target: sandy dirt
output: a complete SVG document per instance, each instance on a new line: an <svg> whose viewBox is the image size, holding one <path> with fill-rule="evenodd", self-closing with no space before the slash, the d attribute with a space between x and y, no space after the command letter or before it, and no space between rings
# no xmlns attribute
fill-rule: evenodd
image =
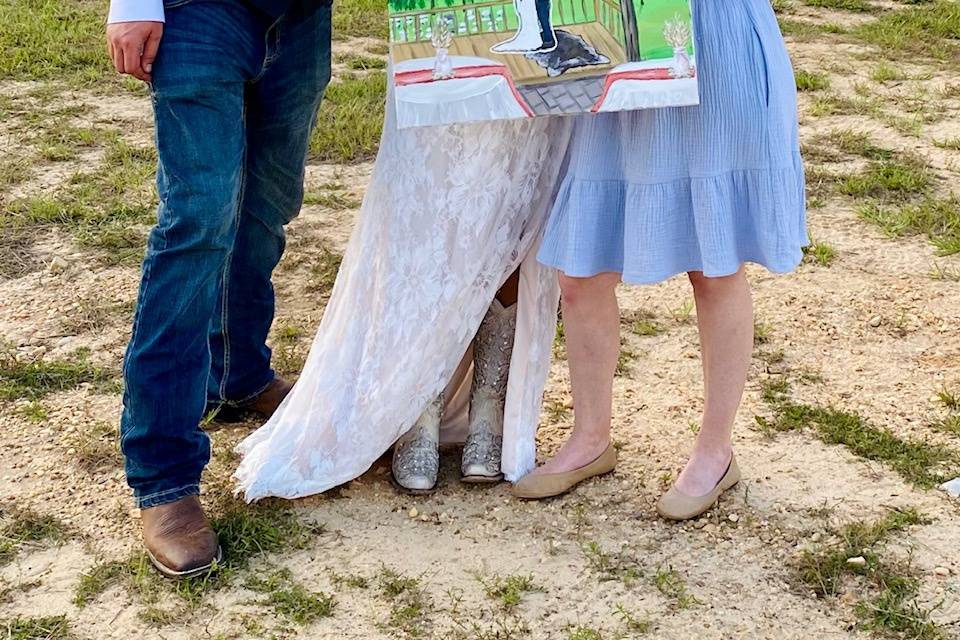
<svg viewBox="0 0 960 640"><path fill-rule="evenodd" d="M657 519L652 505L684 461L702 403L698 343L690 287L683 277L654 287L621 289L624 317L648 312L663 331L652 337L623 332L634 357L616 384L614 429L623 461L613 476L589 482L568 496L539 505L513 501L506 486L478 489L458 484L455 453L445 456L440 492L424 499L398 495L391 487L384 462L338 491L292 503L298 520L324 525L303 547L260 555L226 587L213 591L194 607L165 591L161 605L177 615L162 625L144 618L149 606L126 582L116 583L83 608L72 602L82 574L103 561L123 560L140 547L137 524L116 452L92 468L77 462L84 435L118 423L120 396L115 390L88 385L41 399L47 418L35 423L24 416L25 401L0 404L0 508L26 508L58 518L71 532L61 543L25 544L0 571L0 617L66 615L79 638L422 638L533 639L579 638L752 639L868 638L877 635L860 627L855 611L862 585L853 580L842 597L819 599L797 581L794 568L804 549L814 549L844 523L881 519L891 508L916 507L928 521L894 536L880 555L910 562L920 585L919 601L947 637L960 637L960 503L940 491L912 487L886 464L865 460L843 447L823 443L810 431L769 436L757 427L755 417L773 414L760 390L767 380L805 376L809 382L793 384L793 401L844 409L904 439L939 443L960 451L960 437L930 428L945 415L935 396L944 387L960 388L960 281L932 276L960 272L960 256L939 257L925 237L891 239L856 215L857 202L831 192L810 211L811 236L834 247L837 258L827 267L807 261L795 275L779 277L751 268L759 321L770 335L758 353L736 431L736 448L746 479L703 519L678 526ZM119 369L139 276L135 265L103 266L78 247L67 232L48 230L30 237L34 270L0 281L0 335L20 358L61 359L88 347L91 361L112 370ZM310 292L310 266L325 248L339 253L348 239L356 210L309 205L290 229L289 252L277 275L279 327L299 327L304 335L286 350L301 359L322 315L325 296ZM789 42L797 67L828 72L834 93L851 97L865 83L890 114L903 114L903 97L960 83L960 73L918 62L901 65L913 79L881 84L869 80L876 52L851 43L841 48L856 64L841 65L836 45L803 39ZM960 135L960 98L942 99L943 117L924 125L919 136L908 135L869 115L811 116L812 95L802 94L804 142L838 127L868 132L884 147L921 154L937 173L937 190L946 194L960 179L959 155L932 142ZM287 567L296 584L337 597L334 615L302 626L290 622L245 585L245 576L267 574ZM91 123L129 124L131 143L149 141L150 106L144 97L71 94L70 99L91 107L82 117ZM566 362L561 357L552 368L540 438L542 456L557 450L572 426ZM217 509L228 503L232 445L257 425L247 424L214 432L215 458L208 472L206 500ZM405 630L390 620L397 605L377 585L385 569L420 578L422 614ZM359 200L372 169L367 165L309 167L308 188L336 181ZM96 162L95 154L66 164L40 164L10 198L53 190L82 163ZM509 611L484 593L482 580L529 574L537 588ZM618 558L629 570L599 570L590 545ZM658 581L671 567L692 603ZM618 607L651 624L646 631L625 624ZM346 586L337 576L367 577L369 585ZM849 157L838 164L853 171L864 163ZM771 364L764 354L779 350L784 360ZM3 139L16 139L16 131L4 126ZM575 635L581 625L601 635Z"/></svg>

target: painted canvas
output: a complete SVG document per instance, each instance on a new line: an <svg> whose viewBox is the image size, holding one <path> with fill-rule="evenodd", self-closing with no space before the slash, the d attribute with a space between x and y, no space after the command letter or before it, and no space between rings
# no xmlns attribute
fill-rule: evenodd
<svg viewBox="0 0 960 640"><path fill-rule="evenodd" d="M476 121L694 105L699 101L696 61L690 0L388 0L391 63L394 76L398 123L401 128Z"/></svg>

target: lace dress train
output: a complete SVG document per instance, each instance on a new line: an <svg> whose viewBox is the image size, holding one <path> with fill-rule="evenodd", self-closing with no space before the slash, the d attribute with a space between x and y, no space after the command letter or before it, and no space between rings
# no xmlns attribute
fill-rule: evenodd
<svg viewBox="0 0 960 640"><path fill-rule="evenodd" d="M249 501L269 496L295 498L322 492L362 475L418 418L424 410L449 384L456 371L466 375L461 363L500 285L519 267L521 276L517 328L506 401L502 470L507 480L516 480L535 466L535 433L551 355L559 293L556 274L535 260L549 208L556 192L570 136L570 120L554 118L397 130L391 91L383 138L371 181L329 302L300 380L272 419L236 447L243 458L236 472L237 490Z"/></svg>

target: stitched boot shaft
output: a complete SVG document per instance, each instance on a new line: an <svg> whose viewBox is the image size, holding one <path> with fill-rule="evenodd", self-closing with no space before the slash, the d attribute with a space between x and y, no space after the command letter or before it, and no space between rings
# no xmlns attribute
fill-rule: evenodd
<svg viewBox="0 0 960 640"><path fill-rule="evenodd" d="M439 467L439 435L444 399L442 393L427 408L415 424L395 445L392 465L394 478L401 487L413 491L427 491L433 489L436 485Z"/></svg>
<svg viewBox="0 0 960 640"><path fill-rule="evenodd" d="M462 472L465 477L490 478L500 478L505 404L509 371L516 330L517 304L505 309L495 300L482 323L474 342L474 376L470 410L469 434L465 444L462 461Z"/></svg>

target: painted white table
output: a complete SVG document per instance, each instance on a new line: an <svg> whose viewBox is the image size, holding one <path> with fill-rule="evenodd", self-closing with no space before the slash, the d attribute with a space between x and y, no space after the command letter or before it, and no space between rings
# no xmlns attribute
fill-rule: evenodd
<svg viewBox="0 0 960 640"><path fill-rule="evenodd" d="M501 63L484 58L464 56L451 56L454 72L459 77L443 80L433 80L430 74L434 66L434 58L424 58L404 61L393 66L398 124L399 128L499 119L530 118L531 112L517 91L507 67Z"/></svg>
<svg viewBox="0 0 960 640"><path fill-rule="evenodd" d="M644 79L644 75L649 75L654 70L669 68L672 59L627 63L617 66L608 73L605 91L594 111L603 112L695 105L699 104L698 82L696 78Z"/></svg>

